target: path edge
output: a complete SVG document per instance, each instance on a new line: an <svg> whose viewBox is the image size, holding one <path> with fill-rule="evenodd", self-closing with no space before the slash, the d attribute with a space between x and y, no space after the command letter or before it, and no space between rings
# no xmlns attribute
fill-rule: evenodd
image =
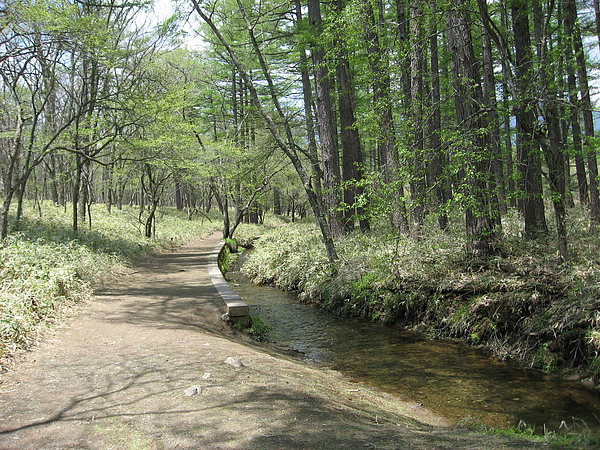
<svg viewBox="0 0 600 450"><path fill-rule="evenodd" d="M209 257L208 267L208 271L213 285L224 302L227 309L224 319L243 326L248 326L250 321L249 311L249 307L243 300L231 287L224 278L218 265L219 254L223 251L225 242L222 239L213 250Z"/></svg>

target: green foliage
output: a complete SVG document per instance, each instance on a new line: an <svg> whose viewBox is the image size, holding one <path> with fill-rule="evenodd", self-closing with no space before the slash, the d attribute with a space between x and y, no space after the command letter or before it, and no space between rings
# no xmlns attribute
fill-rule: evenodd
<svg viewBox="0 0 600 450"><path fill-rule="evenodd" d="M354 233L337 242L340 259L336 267L331 267L323 251L319 233L312 224L290 224L267 233L257 241L255 250L242 269L257 283L269 283L288 290L301 289L303 299L318 302L327 308L340 310L348 315L363 315L387 322L394 320L398 308L413 311L420 309L420 303L430 290L403 289L403 285L417 286L415 277L420 276L424 278L428 276L440 281L445 278L444 263L451 258L456 245L451 239L444 241L440 235L436 241L418 242L382 232L374 232L366 234ZM422 273L415 273L412 268L421 267Z"/></svg>
<svg viewBox="0 0 600 450"><path fill-rule="evenodd" d="M62 243L72 241L89 248L95 252L120 256L129 259L140 258L157 251L177 246L200 234L206 234L219 228L219 223L214 216L210 219L202 217L192 221L187 220L184 212L169 208L160 208L157 212L157 228L156 235L150 239L145 237L143 226L139 220L140 211L136 208L126 207L120 210L113 207L111 214L107 213L103 204L92 208L92 229L82 230L80 234L74 235L71 228L71 209L53 206L49 201L41 204L41 211L34 208L32 204L26 204L23 218L16 229L30 240L38 240Z"/></svg>
<svg viewBox="0 0 600 450"><path fill-rule="evenodd" d="M195 236L211 234L215 229L215 222L188 221L184 214L171 209L161 210L161 231L158 238L147 240L138 229L134 210L126 209L109 214L99 207L94 213L95 229L75 236L70 229L70 217L60 208L43 204L41 219L32 208L27 208L19 230L5 239L0 248L0 356L11 352L18 347L27 345L34 337L42 324L50 324L68 308L79 302L89 299L94 289L120 275L127 264L146 255L179 245Z"/></svg>
<svg viewBox="0 0 600 450"><path fill-rule="evenodd" d="M249 332L253 335L255 339L262 341L265 340L267 335L271 328L271 327L265 324L259 316L255 315L250 315L250 327Z"/></svg>
<svg viewBox="0 0 600 450"><path fill-rule="evenodd" d="M271 329L271 327L265 324L259 316L255 315L251 315L249 321L248 326L244 328L243 322L235 322L234 327L251 335L253 339L260 341L265 341L268 333Z"/></svg>
<svg viewBox="0 0 600 450"><path fill-rule="evenodd" d="M569 424L564 420L559 431L537 430L532 426L522 421L512 426L506 430L488 429L487 432L493 434L511 437L522 438L539 443L544 446L563 449L594 448L600 443L600 434L590 431L588 425L573 418L573 422Z"/></svg>
<svg viewBox="0 0 600 450"><path fill-rule="evenodd" d="M597 433L591 432L586 424L574 419L572 423L567 424L564 420L559 431L549 431L545 429L537 429L531 425L522 420L506 429L500 429L486 426L476 419L469 417L464 417L457 425L457 427L464 428L481 433L498 436L521 439L546 447L553 448L568 449L595 448L600 442L600 437Z"/></svg>
<svg viewBox="0 0 600 450"><path fill-rule="evenodd" d="M550 350L548 343L543 343L537 350L535 354L533 362L535 366L539 368L543 371L547 373L552 373L556 372L559 366L559 362L558 358L555 353Z"/></svg>
<svg viewBox="0 0 600 450"><path fill-rule="evenodd" d="M0 277L3 281L0 291L0 355L17 345L25 343L38 322L57 316L63 306L88 298L91 294L91 289L94 277L108 268L118 270L119 262L109 255L94 255L87 249L72 242L59 243L38 241L30 241L23 235L14 235L5 241L0 253ZM111 273L104 273L105 278Z"/></svg>
<svg viewBox="0 0 600 450"><path fill-rule="evenodd" d="M295 224L291 226L276 228L261 237L256 244L257 249L250 257L244 265L243 271L256 283L263 284L273 284L285 290L292 290L300 288L304 290L309 287L305 284L327 276L327 260L326 255L322 247L320 234L313 225Z"/></svg>
<svg viewBox="0 0 600 450"><path fill-rule="evenodd" d="M236 239L225 239L225 242L219 253L218 258L218 265L220 270L222 274L225 274L235 262L237 259L237 249L238 245ZM235 252L232 250L235 249Z"/></svg>
<svg viewBox="0 0 600 450"><path fill-rule="evenodd" d="M267 215L264 224L240 224L236 230L235 237L238 245L244 248L251 248L254 246L254 242L262 235L275 226L283 222L273 215Z"/></svg>
<svg viewBox="0 0 600 450"><path fill-rule="evenodd" d="M596 355L590 357L588 365L589 368L592 373L592 379L595 380L600 380L600 358L598 355L597 349L596 351Z"/></svg>

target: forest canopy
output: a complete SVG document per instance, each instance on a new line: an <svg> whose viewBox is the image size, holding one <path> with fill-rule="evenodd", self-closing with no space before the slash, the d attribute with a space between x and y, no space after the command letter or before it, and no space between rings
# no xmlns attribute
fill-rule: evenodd
<svg viewBox="0 0 600 450"><path fill-rule="evenodd" d="M5 238L20 219L23 199L47 199L58 205L71 205L73 232L92 220L88 205L103 202L108 209L125 204L140 205L147 237L152 236L157 206L170 205L196 212L209 210L215 202L223 217L225 237L231 235L240 221L259 221L265 211L315 215L331 262L337 258L335 240L356 229L387 227L402 235L418 239L428 218L435 217L441 230L448 227L449 216L461 211L466 253L483 258L497 254L502 245L502 219L510 208L522 214L524 238L533 240L552 233L560 260L569 259L568 210L576 205L587 210L589 230L597 230L600 218L594 108L600 23L597 1L459 0L372 2L368 0L287 2L209 1L173 1L173 14L156 24L150 2L100 1L20 1L0 3L0 62L2 105L0 144L0 169L3 200L0 215L0 236Z"/></svg>

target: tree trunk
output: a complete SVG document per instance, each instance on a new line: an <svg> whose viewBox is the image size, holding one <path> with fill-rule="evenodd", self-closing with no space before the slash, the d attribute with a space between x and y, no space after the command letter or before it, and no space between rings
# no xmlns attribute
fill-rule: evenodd
<svg viewBox="0 0 600 450"><path fill-rule="evenodd" d="M197 0L192 0L196 11L226 50L233 63L242 77L255 106L265 122L269 131L280 149L285 153L294 167L302 183L308 199L316 218L330 262L332 263L338 259L333 237L320 199L313 189L311 178L305 169L302 161L296 151L297 145L294 140L294 135L290 124L282 110L269 73L261 53L254 43L255 53L259 60L260 65L269 85L269 93L274 106L277 112L277 117L281 122L281 128L267 111L259 95L255 86L233 48L220 32L212 20L202 9ZM248 30L253 40L251 25ZM279 133L283 127L284 137Z"/></svg>
<svg viewBox="0 0 600 450"><path fill-rule="evenodd" d="M211 177L209 184L211 190L217 202L218 207L222 217L223 223L223 238L225 239L230 237L230 221L229 212L228 195L226 191L222 194L218 187L215 179Z"/></svg>
<svg viewBox="0 0 600 450"><path fill-rule="evenodd" d="M82 165L83 163L80 156L78 154L75 159L76 168L74 182L72 192L72 216L72 230L75 235L78 233L79 215L79 207L80 195L82 172Z"/></svg>
<svg viewBox="0 0 600 450"><path fill-rule="evenodd" d="M551 191L551 196L555 212L555 218L557 229L557 242L559 257L564 262L567 258L566 205L565 157L558 111L558 92L552 91L550 86L556 86L555 80L550 79L555 75L547 71L550 64L547 60L546 33L544 26L544 16L538 3L533 3L535 39L540 69L537 74L540 78L540 85L544 87L541 92L543 112L547 128L546 134L543 130L535 132L543 150L548 170L548 179Z"/></svg>
<svg viewBox="0 0 600 450"><path fill-rule="evenodd" d="M360 182L364 166L360 136L356 125L354 85L350 75L350 66L346 52L342 50L337 66L337 75L338 97L342 158L343 201L345 205L344 226L346 231L352 230L354 226L355 215L358 215L361 231L367 231L370 227L368 219L364 215L364 208L355 206L356 200L363 192ZM341 0L335 1L338 12L342 12L343 6ZM343 43L339 42L340 47L343 48Z"/></svg>
<svg viewBox="0 0 600 450"><path fill-rule="evenodd" d="M315 133L314 113L313 115L314 103L312 89L308 67L309 67L308 60L306 53L306 49L303 43L299 47L300 61L300 71L302 86L304 109L304 115L307 133L308 147L307 152L312 165L313 180L314 190L320 194L322 191L321 181L322 175L322 171L319 163L318 148ZM302 20L302 7L300 0L296 0L296 18L299 24Z"/></svg>
<svg viewBox="0 0 600 450"><path fill-rule="evenodd" d="M451 197L451 193L448 187L448 182L442 174L445 156L442 150L441 133L442 129L441 116L441 94L439 68L438 39L437 19L433 13L430 22L430 56L431 88L431 107L432 111L429 127L429 140L432 151L432 157L429 166L430 185L435 186L434 190L440 209L438 213L438 224L441 230L445 230L448 225L448 218L445 212L445 208ZM437 0L430 0L430 6L432 11L436 11L436 4Z"/></svg>
<svg viewBox="0 0 600 450"><path fill-rule="evenodd" d="M317 121L322 158L323 170L323 189L324 205L327 211L329 224L333 237L338 237L344 234L344 229L341 218L341 212L339 195L340 191L340 170L336 120L332 101L330 77L325 58L325 50L319 43L315 41L312 52L314 70L317 111ZM308 0L308 14L310 23L318 36L321 32L322 22L320 8L320 0Z"/></svg>
<svg viewBox="0 0 600 450"><path fill-rule="evenodd" d="M594 141L595 134L591 99L585 57L580 28L577 21L577 12L575 0L565 0L566 16L565 20L567 31L572 40L577 68L579 85L579 89L581 96L581 107L584 123L584 131L586 139L585 146L585 156L588 166L589 182L589 212L590 228L593 230L597 229L600 224L600 195L598 185L598 171L597 156Z"/></svg>
<svg viewBox="0 0 600 450"><path fill-rule="evenodd" d="M178 176L175 176L174 185L174 198L176 209L180 211L184 209L184 203L183 199L184 197L183 193L184 189L183 183L181 181Z"/></svg>
<svg viewBox="0 0 600 450"><path fill-rule="evenodd" d="M409 109L412 131L411 136L412 172L410 181L411 193L411 217L410 232L417 236L420 234L425 216L425 199L427 186L426 179L426 164L424 150L424 132L425 126L423 119L423 95L424 51L425 40L422 20L423 12L421 0L412 0L410 11L411 48L410 67L410 96Z"/></svg>
<svg viewBox="0 0 600 450"><path fill-rule="evenodd" d="M88 211L88 205L90 202L90 188L89 165L89 161L83 159L82 164L81 176L80 193L80 203L79 212L81 223L85 225Z"/></svg>
<svg viewBox="0 0 600 450"><path fill-rule="evenodd" d="M112 168L110 164L109 165L107 160L107 164L103 166L102 171L103 193L103 198L105 205L106 211L110 214L112 211L114 196L111 176Z"/></svg>
<svg viewBox="0 0 600 450"><path fill-rule="evenodd" d="M555 220L557 228L557 240L558 252L560 260L564 261L568 259L567 242L566 213L565 199L566 195L565 162L565 157L562 146L559 120L555 105L550 104L545 106L545 116L548 126L548 143L542 142L548 170L548 178L551 190L553 204L555 212Z"/></svg>
<svg viewBox="0 0 600 450"><path fill-rule="evenodd" d="M390 218L393 226L404 232L408 232L408 224L405 204L403 200L404 194L402 185L400 181L398 159L395 142L395 133L392 114L391 83L387 58L380 42L379 29L375 20L375 16L371 2L367 0L361 0L361 11L364 18L364 31L367 48L367 55L371 72L373 77L373 106L379 127L377 139L378 157L383 172L385 184L392 186L392 211Z"/></svg>
<svg viewBox="0 0 600 450"><path fill-rule="evenodd" d="M487 121L490 128L491 138L492 164L494 175L494 182L490 184L490 189L495 194L493 198L498 204L494 209L502 213L506 213L506 208L504 182L504 172L500 144L501 143L498 110L496 98L496 81L494 71L494 63L492 55L492 45L487 26L482 26L482 33L483 76L483 92L485 104L487 108ZM479 1L481 19L485 21L488 16L487 3ZM494 217L495 226L499 231L501 228L501 215Z"/></svg>
<svg viewBox="0 0 600 450"><path fill-rule="evenodd" d="M589 206L589 194L585 164L583 156L583 147L581 127L579 113L579 102L577 94L577 84L572 53L573 51L571 42L567 41L565 48L566 58L567 82L567 86L569 94L570 121L571 131L573 142L573 149L577 180L579 201L582 206Z"/></svg>
<svg viewBox="0 0 600 450"><path fill-rule="evenodd" d="M517 92L521 100L514 107L517 125L517 145L519 169L521 173L523 196L522 210L525 222L525 236L532 239L548 233L543 200L541 162L537 143L534 138L535 120L535 112L537 103L536 96L534 92L535 86L532 82L535 77L532 65L530 30L529 23L529 0L512 0L511 7L515 45L516 80L515 80Z"/></svg>
<svg viewBox="0 0 600 450"><path fill-rule="evenodd" d="M0 240L2 240L8 236L9 224L9 216L10 208L12 200L12 195L5 192L3 201L2 205L2 209L0 212Z"/></svg>
<svg viewBox="0 0 600 450"><path fill-rule="evenodd" d="M273 187L273 213L276 215L281 215L281 195L280 191L277 187Z"/></svg>
<svg viewBox="0 0 600 450"><path fill-rule="evenodd" d="M356 123L354 100L354 90L350 76L350 68L347 59L343 58L338 64L337 71L339 107L341 135L342 161L343 200L346 205L344 227L347 232L354 228L355 213L359 218L359 223L361 231L367 231L370 227L368 219L364 215L364 208L355 206L358 197L363 193L363 189L360 185L364 163L360 138Z"/></svg>
<svg viewBox="0 0 600 450"><path fill-rule="evenodd" d="M488 132L486 128L483 93L481 87L481 79L478 73L478 63L475 57L471 35L471 26L467 12L468 0L457 0L447 13L446 19L448 48L452 57L451 67L455 97L455 108L458 125L463 133L463 140L466 171L464 194L466 198L465 207L467 250L471 256L486 257L494 253L493 241L497 238L493 217L497 213L492 209L491 194L488 189L491 167Z"/></svg>
<svg viewBox="0 0 600 450"><path fill-rule="evenodd" d="M503 152L506 165L506 176L507 180L506 193L509 198L508 203L510 207L514 208L518 207L517 203L514 172L514 163L512 139L513 135L511 124L511 109L510 102L511 90L509 86L510 80L509 61L505 58L501 58L502 80L502 101L503 111L502 125L504 132L504 145ZM501 8L500 15L501 24L504 29L508 29L508 18L506 12L506 8Z"/></svg>
<svg viewBox="0 0 600 450"><path fill-rule="evenodd" d="M600 0L593 0L594 13L596 29L596 33L598 38L598 42L599 48L600 50Z"/></svg>
<svg viewBox="0 0 600 450"><path fill-rule="evenodd" d="M146 217L145 226L145 238L149 238L153 237L154 233L155 218L156 214L157 204L155 201L153 201L149 210L149 213L147 219Z"/></svg>

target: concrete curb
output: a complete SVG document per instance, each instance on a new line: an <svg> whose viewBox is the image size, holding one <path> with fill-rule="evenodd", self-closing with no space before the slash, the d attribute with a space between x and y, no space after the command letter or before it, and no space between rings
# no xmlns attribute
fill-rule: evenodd
<svg viewBox="0 0 600 450"><path fill-rule="evenodd" d="M225 303L227 308L227 313L231 322L240 323L244 326L247 326L249 322L249 307L229 285L224 278L218 266L218 257L224 245L224 241L220 241L211 254L209 258L208 267L208 271L213 285Z"/></svg>

